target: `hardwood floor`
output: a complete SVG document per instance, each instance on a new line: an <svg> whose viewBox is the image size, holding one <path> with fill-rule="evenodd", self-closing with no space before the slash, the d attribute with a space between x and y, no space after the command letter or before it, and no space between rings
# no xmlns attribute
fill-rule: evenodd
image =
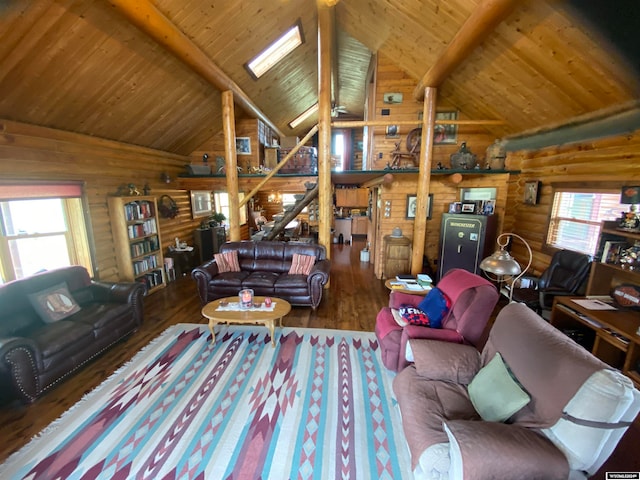
<svg viewBox="0 0 640 480"><path fill-rule="evenodd" d="M168 287L145 298L145 318L143 326L129 338L108 351L50 392L30 405L13 404L0 407L0 463L21 447L129 360L143 347L165 330L169 325L180 323L206 323L200 314L201 306L196 293L195 284L189 275L170 283ZM330 287L325 291L321 304L315 312L309 308L295 307L283 320L284 326L367 331L373 331L377 312L388 303L388 291L384 286L384 282L375 278L372 264L360 263L360 251L365 245L365 241L356 241L351 245L333 245L331 254L332 268Z"/></svg>
<svg viewBox="0 0 640 480"><path fill-rule="evenodd" d="M166 288L145 298L145 324L133 335L110 350L43 397L29 405L14 404L0 407L0 463L16 451L130 359L137 352L171 325L177 323L206 323L200 314L200 305L191 276L185 276L172 283ZM375 278L372 264L360 263L360 250L365 246L364 241L355 241L353 245L332 245L331 257L332 267L330 287L325 291L321 305L315 312L308 308L295 307L284 319L284 326L367 331L374 331L376 313L388 303L388 291L384 286L384 282ZM604 478L605 471L640 471L640 458L635 454L640 437L640 419L637 419L626 434L609 460L593 478ZM502 307L503 303L496 308L495 314Z"/></svg>

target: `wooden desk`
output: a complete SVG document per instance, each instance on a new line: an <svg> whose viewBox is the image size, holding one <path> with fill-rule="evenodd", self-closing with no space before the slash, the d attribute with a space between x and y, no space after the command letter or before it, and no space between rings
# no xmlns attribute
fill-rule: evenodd
<svg viewBox="0 0 640 480"><path fill-rule="evenodd" d="M572 330L583 331L586 337L584 342L579 342L594 355L613 367L620 370L632 379L636 386L640 388L640 367L638 363L640 359L640 337L637 333L640 323L640 313L636 311L624 310L589 310L571 300L585 297L556 297L552 309L550 323L563 331Z"/></svg>

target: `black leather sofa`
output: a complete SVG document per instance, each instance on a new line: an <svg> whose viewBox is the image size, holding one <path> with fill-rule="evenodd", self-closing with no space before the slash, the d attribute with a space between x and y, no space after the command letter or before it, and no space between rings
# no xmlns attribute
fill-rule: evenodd
<svg viewBox="0 0 640 480"><path fill-rule="evenodd" d="M206 262L192 271L192 277L196 282L198 292L202 305L219 298L237 296L240 289L251 288L256 296L271 296L284 299L293 305L317 307L321 301L324 287L329 280L330 262L326 257L325 246L300 242L264 241L243 241L239 242L227 242L221 246L220 253L237 250L241 272L226 272L219 274L215 259ZM309 275L289 275L294 253L316 256L315 264Z"/></svg>
<svg viewBox="0 0 640 480"><path fill-rule="evenodd" d="M26 403L32 402L95 357L136 330L143 322L143 296L146 288L140 283L112 283L92 281L86 269L78 265L48 271L0 285L0 395L1 403L6 403L16 398ZM42 299L40 295L43 291L52 290L61 285L66 287L76 306L70 313L64 301L59 306L67 318L43 320L40 304L34 303L34 297ZM55 309L47 299L43 304ZM64 300L68 303L68 297L63 296Z"/></svg>

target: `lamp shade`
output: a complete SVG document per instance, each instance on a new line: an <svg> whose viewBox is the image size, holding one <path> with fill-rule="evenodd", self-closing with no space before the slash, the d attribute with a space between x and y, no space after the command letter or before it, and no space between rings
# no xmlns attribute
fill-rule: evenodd
<svg viewBox="0 0 640 480"><path fill-rule="evenodd" d="M495 252L490 256L482 260L479 266L481 270L498 275L503 275L512 276L520 274L522 270L520 266L506 250L500 249Z"/></svg>
<svg viewBox="0 0 640 480"><path fill-rule="evenodd" d="M620 200L621 204L640 204L640 186L626 186L622 188Z"/></svg>

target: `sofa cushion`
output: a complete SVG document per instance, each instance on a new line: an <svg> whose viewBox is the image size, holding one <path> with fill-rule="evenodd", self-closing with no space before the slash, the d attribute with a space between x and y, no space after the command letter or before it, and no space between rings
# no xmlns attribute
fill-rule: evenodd
<svg viewBox="0 0 640 480"><path fill-rule="evenodd" d="M256 271L249 274L242 282L242 286L248 288L266 288L273 289L274 286L280 274L274 272L260 271Z"/></svg>
<svg viewBox="0 0 640 480"><path fill-rule="evenodd" d="M438 288L434 286L419 304L418 308L424 312L429 319L429 325L433 328L441 328L443 319L449 311L451 307L451 300Z"/></svg>
<svg viewBox="0 0 640 480"><path fill-rule="evenodd" d="M38 346L42 356L45 359L69 348L73 351L80 349L82 345L92 343L94 338L93 329L90 325L75 322L68 320L62 320L51 324L47 325L35 332L32 337Z"/></svg>
<svg viewBox="0 0 640 480"><path fill-rule="evenodd" d="M237 250L231 250L231 251L220 253L214 254L214 258L218 268L218 273L233 272L238 272L241 270L239 265L238 254Z"/></svg>
<svg viewBox="0 0 640 480"><path fill-rule="evenodd" d="M563 454L545 437L530 429L501 423L456 420L445 422L444 429L449 439L451 463L448 477L469 480L502 479L525 479L566 480L569 476L569 466Z"/></svg>
<svg viewBox="0 0 640 480"><path fill-rule="evenodd" d="M477 374L481 366L480 359L480 353L472 346L426 339L412 339L406 344L411 353L410 361L414 362L417 375L432 380L446 381L464 385L468 385Z"/></svg>
<svg viewBox="0 0 640 480"><path fill-rule="evenodd" d="M68 317L79 311L80 307L75 301L69 291L66 282L62 282L48 288L28 295L29 300L41 319L46 323L52 323Z"/></svg>
<svg viewBox="0 0 640 480"><path fill-rule="evenodd" d="M475 409L485 421L500 422L505 421L530 402L530 398L509 370L499 353L496 353L493 359L480 370L468 386L469 397Z"/></svg>
<svg viewBox="0 0 640 480"><path fill-rule="evenodd" d="M291 266L288 273L291 275L309 275L315 263L316 259L316 255L306 255L302 254L294 253L292 259Z"/></svg>

